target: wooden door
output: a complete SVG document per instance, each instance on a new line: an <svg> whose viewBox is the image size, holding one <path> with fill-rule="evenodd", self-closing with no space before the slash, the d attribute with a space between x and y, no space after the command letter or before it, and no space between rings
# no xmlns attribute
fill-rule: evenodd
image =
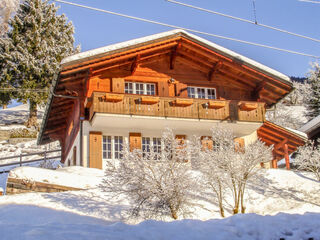
<svg viewBox="0 0 320 240"><path fill-rule="evenodd" d="M89 167L91 168L95 168L102 169L102 133L100 132L90 132L89 137Z"/></svg>

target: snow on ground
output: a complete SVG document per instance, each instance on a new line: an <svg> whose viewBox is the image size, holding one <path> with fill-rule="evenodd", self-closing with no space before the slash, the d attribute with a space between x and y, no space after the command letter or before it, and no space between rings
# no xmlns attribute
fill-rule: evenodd
<svg viewBox="0 0 320 240"><path fill-rule="evenodd" d="M307 239L312 238L316 240L320 240L320 214L308 213L301 215L279 214L275 216L261 216L254 214L239 215L220 220L210 220L206 221L192 220L183 220L171 222L166 222L150 220L142 222L136 225L130 225L119 222L115 223L101 220L94 218L41 207L26 205L5 205L0 207L0 212L1 218L0 222L1 236L4 239L32 239L36 240L40 239L55 240L64 239L73 240L84 239L141 240L147 240L151 239L155 240L172 239L180 240L199 239L204 240L219 239L248 240L268 240L284 238L287 240Z"/></svg>
<svg viewBox="0 0 320 240"><path fill-rule="evenodd" d="M41 168L29 167L20 167L13 169L8 176L23 179L30 181L49 183L77 188L87 189L96 187L99 185L104 174L103 170L96 169L92 168L88 168L86 169L82 167L72 166L74 167L58 168L55 170Z"/></svg>
<svg viewBox="0 0 320 240"><path fill-rule="evenodd" d="M0 130L9 130L15 128L24 128L24 124L28 118L29 114L29 105L27 104L24 104L10 108L4 109L0 109ZM38 121L41 121L44 113L44 109L40 107L38 107Z"/></svg>
<svg viewBox="0 0 320 240"><path fill-rule="evenodd" d="M287 239L307 239L311 237L320 240L320 182L314 180L310 174L277 169L261 170L256 181L249 183L247 197L247 212L252 214L239 215L220 220L217 204L207 195L200 194L193 196L197 205L192 208L193 212L186 217L193 220L183 220L171 222L171 218L155 221L129 217L130 201L123 196L113 196L96 186L102 178L103 174L102 170L84 168L80 167L68 167L51 170L22 167L13 171L17 176L44 182L61 183L62 179L65 185L76 187L84 186L93 188L86 190L55 193L30 193L0 197L0 223L1 235L7 239L55 239L148 239L214 239L237 239L279 239L283 237ZM231 206L226 206L227 215L231 217Z"/></svg>

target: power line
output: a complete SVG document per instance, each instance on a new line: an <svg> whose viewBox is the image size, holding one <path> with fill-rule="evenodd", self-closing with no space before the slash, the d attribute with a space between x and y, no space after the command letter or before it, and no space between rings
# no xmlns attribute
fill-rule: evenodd
<svg viewBox="0 0 320 240"><path fill-rule="evenodd" d="M310 40L320 43L320 40L315 38L310 37L303 35L295 33L285 30L271 26L263 24L258 23L256 20L254 21L237 17L214 11L199 7L193 5L187 4L173 0L165 0L167 1L175 4L184 6L202 11L203 11L214 14L229 18L240 21L252 24L270 29L284 33L298 37ZM312 2L316 3L320 3L320 2L318 2L307 0L298 0L301 1Z"/></svg>
<svg viewBox="0 0 320 240"><path fill-rule="evenodd" d="M45 93L49 91L49 89L45 90L47 89L30 89L14 88L0 88L0 92L38 92Z"/></svg>
<svg viewBox="0 0 320 240"><path fill-rule="evenodd" d="M79 7L96 11L110 14L127 18L145 22L155 24L172 28L185 30L187 31L196 33L210 36L223 39L242 43L250 45L262 47L266 48L280 51L294 54L299 55L320 59L320 56L317 56L305 53L275 47L267 45L241 40L235 38L227 37L210 33L192 29L164 23L146 19L142 18L114 12L97 8L92 7L78 4L76 3L69 2L62 0L52 0L54 1L70 5Z"/></svg>
<svg viewBox="0 0 320 240"><path fill-rule="evenodd" d="M319 1L305 0L299 0L297 1L304 2L313 3L320 4L320 2Z"/></svg>

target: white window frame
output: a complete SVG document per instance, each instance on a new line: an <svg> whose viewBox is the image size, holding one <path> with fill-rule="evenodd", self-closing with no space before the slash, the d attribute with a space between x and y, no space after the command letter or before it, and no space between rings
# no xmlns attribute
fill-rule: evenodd
<svg viewBox="0 0 320 240"><path fill-rule="evenodd" d="M190 98L205 99L209 99L208 89L209 90L213 90L214 94L214 98L209 98L212 99L216 99L217 97L216 92L216 88L211 88L201 87L189 86L187 87L188 97ZM205 92L205 98L199 98L198 91L200 90L204 90ZM191 89L194 89L194 96L190 96L190 94L189 94Z"/></svg>
<svg viewBox="0 0 320 240"><path fill-rule="evenodd" d="M115 156L116 156L115 146L116 144L115 139L118 137L122 138L122 146L125 142L125 140L124 136L116 135L103 135L102 146L102 159L104 160L121 159L122 159L121 154L121 149L118 153L120 156L120 158L116 158ZM103 147L105 143L105 139L109 137L111 137L111 158L108 158L108 152L107 154L106 152L107 158L104 158L104 151ZM123 150L123 145L122 148ZM107 148L108 150L108 147Z"/></svg>
<svg viewBox="0 0 320 240"><path fill-rule="evenodd" d="M131 91L131 88L127 88L125 87L125 93L130 94L148 95L152 96L156 95L156 84L154 83L135 82L125 81L125 86L126 86L127 83L129 87L131 83L132 85L132 92L130 91L127 92L127 89L129 90L130 89ZM137 86L138 84L142 84L143 88L143 93L137 93ZM153 85L153 94L148 94L148 87L152 88Z"/></svg>

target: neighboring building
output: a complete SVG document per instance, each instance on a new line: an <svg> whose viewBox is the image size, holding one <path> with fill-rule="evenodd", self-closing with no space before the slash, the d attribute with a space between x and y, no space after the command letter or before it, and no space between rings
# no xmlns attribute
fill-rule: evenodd
<svg viewBox="0 0 320 240"><path fill-rule="evenodd" d="M307 134L309 140L315 140L315 141L320 138L320 115L316 117L308 122L299 129L299 131L304 132L306 134Z"/></svg>
<svg viewBox="0 0 320 240"><path fill-rule="evenodd" d="M257 139L257 131L265 121L265 111L292 90L292 84L289 77L254 61L206 40L181 30L174 30L77 54L63 60L60 74L53 82L53 92L49 98L38 140L39 145L59 139L62 147L62 161L68 164L102 168L104 160L121 158L120 150L123 142L128 141L132 148L148 149L149 145L160 151L161 147L160 137L165 127L172 128L177 138L184 139L196 134L204 137L210 135L210 128L216 123L232 129L239 142L245 145ZM293 150L288 144L289 153Z"/></svg>

